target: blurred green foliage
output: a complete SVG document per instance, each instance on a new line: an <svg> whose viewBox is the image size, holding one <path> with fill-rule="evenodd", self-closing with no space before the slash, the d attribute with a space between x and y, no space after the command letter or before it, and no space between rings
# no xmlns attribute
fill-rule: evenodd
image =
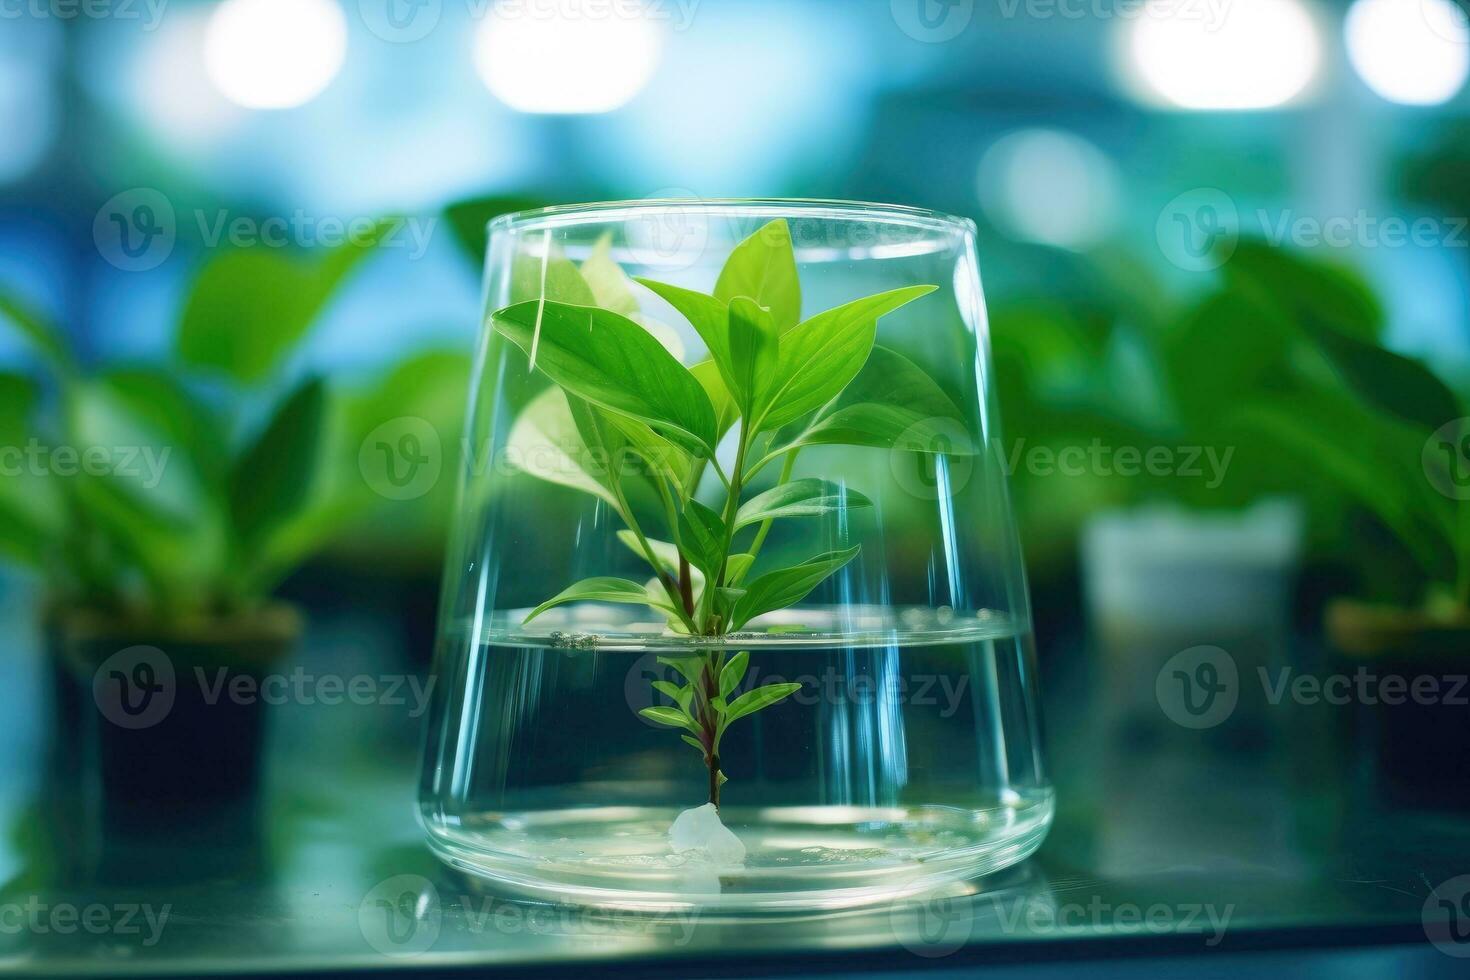
<svg viewBox="0 0 1470 980"><path fill-rule="evenodd" d="M34 376L0 373L0 446L8 447L7 477L0 481L0 545L6 556L43 572L54 601L162 622L248 611L272 593L287 574L334 542L351 541L388 522L398 533L443 525L455 481L449 468L430 493L404 502L377 494L358 460L372 430L396 418L421 418L434 427L446 447L456 446L468 381L469 357L459 350L421 351L375 377L351 383L294 370L291 359L340 288L374 250L375 240L313 253L259 247L218 252L209 257L190 286L176 323L172 355L163 363L80 365L61 332L13 297L0 297L0 319L17 331L37 354Z"/></svg>
<svg viewBox="0 0 1470 980"><path fill-rule="evenodd" d="M1391 601L1465 604L1470 597L1470 548L1457 524L1456 502L1436 488L1450 478L1451 457L1425 451L1435 431L1467 414L1460 399L1430 369L1383 346L1384 312L1370 288L1352 271L1248 239L1239 243L1209 288L1176 303L1129 264L1113 260L1081 294L1060 302L1037 296L998 304L992 315L992 342L1004 418L1010 435L1055 451L1098 441L1110 447L1208 447L1231 454L1228 472L1217 485L1176 472L1129 477L1094 471L1064 476L1016 465L1016 496L1030 557L1044 564L1069 560L1082 522L1098 508L1165 498L1199 508L1239 508L1266 494L1289 494L1306 504L1316 556L1344 560L1360 574L1362 592ZM1365 514L1390 532L1380 547L1368 547L1353 514Z"/></svg>

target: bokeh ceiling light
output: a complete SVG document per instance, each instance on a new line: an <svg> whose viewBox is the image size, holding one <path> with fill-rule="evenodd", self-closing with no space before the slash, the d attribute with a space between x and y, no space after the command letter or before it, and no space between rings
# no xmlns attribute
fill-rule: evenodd
<svg viewBox="0 0 1470 980"><path fill-rule="evenodd" d="M979 165L979 197L986 214L1000 229L1015 238L1072 249L1082 249L1100 242L1112 229L1118 212L1119 182L1113 161L1092 143L1074 134L1054 129L1033 128L1015 131L996 141L984 154Z"/></svg>
<svg viewBox="0 0 1470 980"><path fill-rule="evenodd" d="M284 109L304 104L319 94L336 77L345 59L347 43L347 21L335 0L226 0L213 12L205 38L205 63L212 82L229 100L252 109Z"/></svg>
<svg viewBox="0 0 1470 980"><path fill-rule="evenodd" d="M494 96L519 112L547 114L584 114L610 112L626 104L646 86L658 65L663 43L663 28L641 4L569 4L561 0L499 0L479 27L476 39L476 64L481 77Z"/></svg>
<svg viewBox="0 0 1470 980"><path fill-rule="evenodd" d="M1197 110L1239 110L1271 108L1285 104L1302 93L1315 76L1322 52L1316 22L1300 0L1235 0L1223 5L1180 3L1175 0L1150 0L1140 15L1125 22L1128 69L1147 97L1168 105Z"/></svg>
<svg viewBox="0 0 1470 980"><path fill-rule="evenodd" d="M1465 13L1451 0L1357 0L1348 12L1343 29L1349 58L1360 77L1380 96L1394 102L1413 105L1432 105L1446 102L1460 90L1470 72L1470 30Z"/></svg>
<svg viewBox="0 0 1470 980"><path fill-rule="evenodd" d="M208 17L198 7L175 12L137 45L129 45L128 90L132 109L140 113L146 126L173 149L203 149L237 122L242 112L212 86L203 53L208 30Z"/></svg>

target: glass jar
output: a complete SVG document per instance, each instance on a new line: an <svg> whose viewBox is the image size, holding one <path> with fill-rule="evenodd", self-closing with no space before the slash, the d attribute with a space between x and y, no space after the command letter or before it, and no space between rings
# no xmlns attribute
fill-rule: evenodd
<svg viewBox="0 0 1470 980"><path fill-rule="evenodd" d="M500 217L490 224L483 331L464 438L459 509L448 558L420 805L429 844L444 861L525 896L626 909L815 910L884 902L1012 865L1039 847L1053 816L1053 795L1043 767L1029 607L998 428L972 222L904 207L829 202L689 200L576 205Z"/></svg>

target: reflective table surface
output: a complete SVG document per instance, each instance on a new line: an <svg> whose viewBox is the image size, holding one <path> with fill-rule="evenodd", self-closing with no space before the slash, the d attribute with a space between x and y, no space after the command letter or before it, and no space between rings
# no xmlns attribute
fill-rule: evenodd
<svg viewBox="0 0 1470 980"><path fill-rule="evenodd" d="M1047 669L1046 708L1060 812L1051 834L1035 859L971 886L854 913L734 920L690 913L634 916L511 902L440 866L424 847L414 814L421 715L407 660L391 639L353 619L319 622L283 673L304 672L303 686L269 704L263 785L251 802L200 820L164 818L122 831L97 819L96 787L69 769L48 704L49 666L29 640L18 640L0 668L9 706L0 719L8 760L0 795L5 832L0 850L0 970L25 975L248 975L398 971L414 974L623 972L629 975L720 976L929 971L1037 976L1074 971L1079 960L1103 977L1157 971L1202 976L1381 968L1418 976L1462 976L1470 950L1470 877L1470 821L1465 812L1390 807L1343 760L1343 718L1331 709L1283 709L1258 728L1117 725L1098 709L1095 669ZM375 678L374 699L312 698L316 678Z"/></svg>

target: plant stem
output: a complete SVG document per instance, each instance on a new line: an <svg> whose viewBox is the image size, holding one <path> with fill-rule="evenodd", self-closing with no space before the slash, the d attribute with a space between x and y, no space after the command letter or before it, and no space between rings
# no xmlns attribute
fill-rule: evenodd
<svg viewBox="0 0 1470 980"><path fill-rule="evenodd" d="M712 650L708 655L702 675L703 687L703 710L701 714L701 727L706 750L705 759L708 771L708 789L709 801L718 811L720 800L720 760L718 752L719 718L712 701L719 696L719 679L721 653Z"/></svg>
<svg viewBox="0 0 1470 980"><path fill-rule="evenodd" d="M679 577L678 584L683 605L686 615L692 617L695 611L692 589L692 577L690 564L686 556L681 551L680 556Z"/></svg>
<svg viewBox="0 0 1470 980"><path fill-rule="evenodd" d="M733 539L733 528L739 507L741 492L743 488L743 473L748 444L749 431L742 420L735 462L729 488L723 520L725 528L723 553L721 559L718 573L713 583L707 584L707 588L724 586L725 582L729 553Z"/></svg>
<svg viewBox="0 0 1470 980"><path fill-rule="evenodd" d="M753 558L758 555L772 524L772 519L766 519L760 524L749 551L752 557L752 563L746 568L753 567ZM776 484L778 486L787 483L791 477L799 447L792 449L788 452ZM731 585L738 585L744 573L731 580Z"/></svg>
<svg viewBox="0 0 1470 980"><path fill-rule="evenodd" d="M618 482L614 480L611 487L617 502L620 517L634 534L649 565L658 572L658 578L679 614L682 621L692 635L697 632L691 618L682 610L682 600L678 588L670 586L670 576L663 570L663 566L653 551L639 525L634 517Z"/></svg>

